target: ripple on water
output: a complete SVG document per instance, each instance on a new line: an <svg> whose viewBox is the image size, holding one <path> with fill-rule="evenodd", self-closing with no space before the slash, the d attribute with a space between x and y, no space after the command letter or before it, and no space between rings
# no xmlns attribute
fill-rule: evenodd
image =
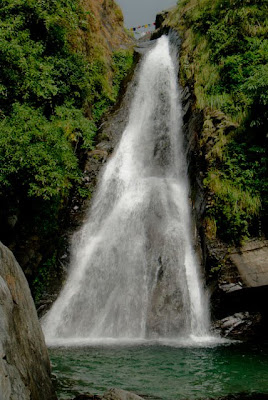
<svg viewBox="0 0 268 400"><path fill-rule="evenodd" d="M229 343L229 345L201 347L186 346L180 348L178 344L172 347L170 343L147 343L143 341L134 345L125 343L120 345L96 342L90 346L66 347L54 347L49 349L53 365L53 371L58 379L58 392L60 399L67 399L79 393L86 392L100 394L112 387L117 387L154 398L160 398L164 400L199 399L211 397L215 397L242 392L259 392L268 393L268 345L253 345L238 343Z"/></svg>

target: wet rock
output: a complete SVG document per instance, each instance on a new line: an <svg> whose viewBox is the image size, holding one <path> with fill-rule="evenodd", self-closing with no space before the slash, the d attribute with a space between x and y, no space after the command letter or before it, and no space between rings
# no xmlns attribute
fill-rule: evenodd
<svg viewBox="0 0 268 400"><path fill-rule="evenodd" d="M103 141L98 144L97 144L96 148L97 150L101 150L106 152L106 154L110 154L113 150L113 146L111 142L107 141Z"/></svg>
<svg viewBox="0 0 268 400"><path fill-rule="evenodd" d="M50 363L44 339L26 278L11 252L0 241L0 322L1 326L0 333L0 396L1 400L54 400L56 398L50 377Z"/></svg>
<svg viewBox="0 0 268 400"><path fill-rule="evenodd" d="M236 393L238 394L233 394L222 397L220 397L212 399L212 398L206 400L268 400L268 394L262 393Z"/></svg>
<svg viewBox="0 0 268 400"><path fill-rule="evenodd" d="M111 389L104 394L102 398L104 400L142 400L143 398L135 394L121 389L118 389L114 388L116 389Z"/></svg>
<svg viewBox="0 0 268 400"><path fill-rule="evenodd" d="M97 150L94 150L88 153L88 156L100 161L103 163L107 160L108 152L105 150L99 149L95 149Z"/></svg>
<svg viewBox="0 0 268 400"><path fill-rule="evenodd" d="M231 244L221 242L216 236L216 229L205 216L213 204L214 193L204 188L204 179L213 162L217 157L217 143L221 140L225 141L227 136L239 126L222 112L208 108L199 109L196 105L196 99L194 91L195 83L193 75L187 79L185 87L181 89L181 94L183 117L183 126L191 193L193 224L196 228L194 233L195 249L199 255L205 271L206 282L210 292L212 317L214 321L219 319L219 326L224 318L229 318L233 323L230 334L240 336L242 332L252 335L255 329L256 336L260 336L263 330L262 337L266 338L268 327L267 297L268 291L268 241L262 240L255 240L248 242L240 248L231 249ZM164 11L157 16L157 29L152 36L154 39L158 37L169 29L167 16L168 12ZM246 313L240 322L233 316L238 313ZM182 52L185 52L185 39L181 45ZM228 333L223 322L223 334ZM259 319L261 315L262 320L260 329Z"/></svg>
<svg viewBox="0 0 268 400"><path fill-rule="evenodd" d="M260 325L262 318L261 314L259 313L239 312L241 313L236 313L223 319L216 322L214 326L219 333L225 337L239 339L239 338L243 339L248 338L254 334L258 325Z"/></svg>
<svg viewBox="0 0 268 400"><path fill-rule="evenodd" d="M207 242L207 264L209 261L210 272L214 265L219 265L218 271L213 278L215 282L211 298L213 317L219 320L218 324L222 329L222 334L238 338L245 339L251 338L255 334L256 336L265 338L268 327L268 316L267 307L265 306L268 292L268 252L267 241L254 239L239 248L229 248L220 244L215 241ZM233 321L234 325L228 333L222 323L223 318L228 318L232 320L234 315L240 315L240 313L245 313L241 321Z"/></svg>
<svg viewBox="0 0 268 400"><path fill-rule="evenodd" d="M137 46L134 48L135 52L139 54L139 55L143 55L147 53L148 51L148 49L153 48L151 47L155 44L156 40L150 40L146 40L146 36L144 36L139 40L137 42ZM148 38L150 39L150 37Z"/></svg>
<svg viewBox="0 0 268 400"><path fill-rule="evenodd" d="M77 396L72 400L101 400L101 397L97 395L87 394L82 394Z"/></svg>
<svg viewBox="0 0 268 400"><path fill-rule="evenodd" d="M264 306L266 303L268 283L268 251L267 240L251 240L241 247L232 249L228 244L222 242L216 238L214 233L206 223L204 219L206 211L210 208L213 194L205 190L203 186L203 178L208 164L207 156L212 149L220 133L226 135L237 127L224 114L217 111L205 110L198 112L195 108L195 99L193 93L191 80L182 92L183 118L187 149L188 171L191 183L191 196L193 209L194 223L197 227L196 234L196 249L199 253L205 268L207 285L210 289L212 318L216 323L218 331L222 335L238 339L250 339L255 335L259 337L265 337L267 330L267 311Z"/></svg>
<svg viewBox="0 0 268 400"><path fill-rule="evenodd" d="M220 283L219 288L222 290L227 293L229 293L237 290L241 290L242 288L242 284L241 282L235 283L229 283L225 282L221 284Z"/></svg>
<svg viewBox="0 0 268 400"><path fill-rule="evenodd" d="M173 6L167 9L162 11L156 15L156 29L157 29L161 28L167 17L171 11L175 9L176 6Z"/></svg>
<svg viewBox="0 0 268 400"><path fill-rule="evenodd" d="M123 390L121 389L113 388L105 392L103 396L96 395L90 394L82 394L77 396L72 400L143 400L143 398L135 394L128 391Z"/></svg>
<svg viewBox="0 0 268 400"><path fill-rule="evenodd" d="M39 301L37 307L37 312L39 319L43 317L49 309L50 309L57 297L57 295L56 294L52 294L52 295L45 292L44 294L44 298Z"/></svg>

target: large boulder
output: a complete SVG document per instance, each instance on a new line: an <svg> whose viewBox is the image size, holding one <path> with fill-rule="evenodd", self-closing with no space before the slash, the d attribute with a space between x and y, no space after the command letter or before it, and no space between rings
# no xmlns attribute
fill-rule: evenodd
<svg viewBox="0 0 268 400"><path fill-rule="evenodd" d="M21 269L12 253L0 241L0 396L1 400L54 400L56 397L50 377L50 363L47 350L27 281Z"/></svg>
<svg viewBox="0 0 268 400"><path fill-rule="evenodd" d="M228 337L245 340L255 337L265 338L267 336L268 326L267 296L268 292L268 240L259 240L255 239L247 242L241 247L231 249L225 248L214 248L209 255L214 255L215 259L222 260L222 266L219 271L218 284L211 300L214 307L214 313L216 317L215 327L220 330L221 334Z"/></svg>
<svg viewBox="0 0 268 400"><path fill-rule="evenodd" d="M230 255L230 259L237 268L239 272L241 280L247 287L253 287L268 286L268 240L251 240L244 244L241 248L233 250Z"/></svg>

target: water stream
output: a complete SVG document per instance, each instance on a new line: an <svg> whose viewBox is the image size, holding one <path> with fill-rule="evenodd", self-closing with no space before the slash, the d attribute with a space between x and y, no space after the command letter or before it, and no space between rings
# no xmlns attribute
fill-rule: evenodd
<svg viewBox="0 0 268 400"><path fill-rule="evenodd" d="M209 322L208 301L205 294L192 244L186 163L183 144L180 97L177 82L177 68L176 55L167 37L163 36L145 56L140 67L138 85L130 110L129 121L117 149L105 168L87 221L73 243L72 260L68 280L62 292L44 321L43 328L48 343L77 343L98 338L124 340L170 338L183 338L200 341L205 340L209 334Z"/></svg>

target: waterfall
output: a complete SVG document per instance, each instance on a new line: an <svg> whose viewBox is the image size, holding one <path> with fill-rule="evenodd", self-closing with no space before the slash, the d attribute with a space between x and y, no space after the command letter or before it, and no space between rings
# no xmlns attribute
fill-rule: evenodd
<svg viewBox="0 0 268 400"><path fill-rule="evenodd" d="M172 47L167 36L162 36L145 56L140 67L138 85L131 106L128 125L114 154L106 165L86 223L77 236L72 250L73 256L67 283L42 324L47 340L78 338L108 338L149 339L206 336L209 328L208 304L199 275L199 268L191 242L191 224L185 153L183 146L181 109L177 79L176 57L172 56Z"/></svg>

